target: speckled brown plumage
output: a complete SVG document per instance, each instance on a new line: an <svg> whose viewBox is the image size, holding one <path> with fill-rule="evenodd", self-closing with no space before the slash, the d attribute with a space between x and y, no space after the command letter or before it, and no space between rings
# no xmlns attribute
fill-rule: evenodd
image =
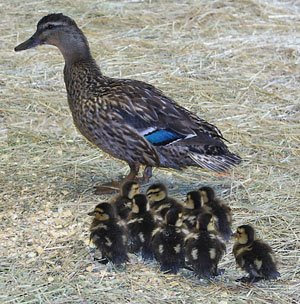
<svg viewBox="0 0 300 304"><path fill-rule="evenodd" d="M166 96L162 92L151 85L140 81L127 79L115 79L104 76L92 57L87 40L83 33L72 19L62 14L50 14L39 21L36 32L32 37L15 48L16 52L43 44L50 44L58 47L65 59L64 78L68 96L68 101L72 114L75 126L88 140L107 153L128 163L131 169L128 179L135 178L141 165L147 166L143 178L147 180L151 177L151 167L162 167L180 169L190 166L198 166L215 171L224 171L241 162L240 157L230 152L224 142L221 132L214 126L182 107Z"/></svg>

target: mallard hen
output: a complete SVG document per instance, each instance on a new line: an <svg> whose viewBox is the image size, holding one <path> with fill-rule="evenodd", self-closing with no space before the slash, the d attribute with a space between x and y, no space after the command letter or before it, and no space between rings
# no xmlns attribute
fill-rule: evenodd
<svg viewBox="0 0 300 304"><path fill-rule="evenodd" d="M73 19L60 13L45 16L38 22L36 31L31 38L15 47L15 51L21 51L44 44L53 45L60 49L65 61L64 77L69 103L75 125L82 135L102 150L114 157L127 162L130 168L130 172L124 180L130 180L137 177L141 164L145 166L142 180L147 182L152 175L152 167L160 167L180 169L190 166L197 166L219 172L225 171L231 167L240 163L241 158L229 151L218 128L202 119L188 110L180 106L161 91L153 86L144 82L128 79L116 79L104 76L92 56L87 39ZM113 182L104 185L103 190L109 187L118 188L121 183Z"/></svg>

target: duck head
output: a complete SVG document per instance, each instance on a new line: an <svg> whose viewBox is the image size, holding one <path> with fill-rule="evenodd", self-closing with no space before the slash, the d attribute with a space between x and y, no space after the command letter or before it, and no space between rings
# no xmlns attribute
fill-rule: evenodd
<svg viewBox="0 0 300 304"><path fill-rule="evenodd" d="M61 12L57 14L50 14L42 18L38 23L36 32L27 40L15 47L15 51L17 52L29 49L44 44L56 46L60 50L64 57L66 61L72 59L77 56L81 57L90 56L89 48L87 40L82 31L78 27L74 20L69 17L62 14Z"/></svg>

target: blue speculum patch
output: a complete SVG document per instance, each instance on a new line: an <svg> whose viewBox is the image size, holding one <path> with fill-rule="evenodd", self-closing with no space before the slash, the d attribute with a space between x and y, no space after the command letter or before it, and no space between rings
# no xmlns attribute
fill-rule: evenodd
<svg viewBox="0 0 300 304"><path fill-rule="evenodd" d="M151 144L156 145L165 145L179 139L183 138L185 137L175 132L164 129L160 129L162 130L156 130L153 132L149 134L145 135L145 137Z"/></svg>

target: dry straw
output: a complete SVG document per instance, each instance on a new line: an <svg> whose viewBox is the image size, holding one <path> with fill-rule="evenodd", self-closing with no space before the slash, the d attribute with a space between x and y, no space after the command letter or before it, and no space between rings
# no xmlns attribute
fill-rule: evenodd
<svg viewBox="0 0 300 304"><path fill-rule="evenodd" d="M0 5L1 20L0 25L0 92L1 209L0 218L1 255L0 262L0 303L239 303L299 303L299 237L300 233L299 216L299 132L299 108L300 9L298 1L255 0L177 1L13 1L3 0ZM226 268L226 274L210 284L199 281L188 272L175 276L165 275L159 272L156 264L144 265L135 258L125 271L116 272L94 262L87 243L89 220L87 213L96 203L110 198L106 196L95 197L92 191L94 184L116 178L116 171L125 175L127 168L123 163L112 159L88 144L74 128L67 104L62 75L63 58L55 48L47 47L16 54L12 48L33 33L38 19L50 12L62 12L74 18L83 29L89 40L94 56L107 76L141 79L155 85L177 101L219 127L230 141L230 148L245 158L242 165L223 176L200 170L186 170L182 172L156 170L154 179L166 182L174 196L181 200L187 191L203 184L211 184L232 208L234 213L234 227L243 223L250 223L256 226L260 236L272 246L278 258L281 280L274 282L262 282L246 288L233 281L243 274L235 268L230 244L220 267Z"/></svg>

